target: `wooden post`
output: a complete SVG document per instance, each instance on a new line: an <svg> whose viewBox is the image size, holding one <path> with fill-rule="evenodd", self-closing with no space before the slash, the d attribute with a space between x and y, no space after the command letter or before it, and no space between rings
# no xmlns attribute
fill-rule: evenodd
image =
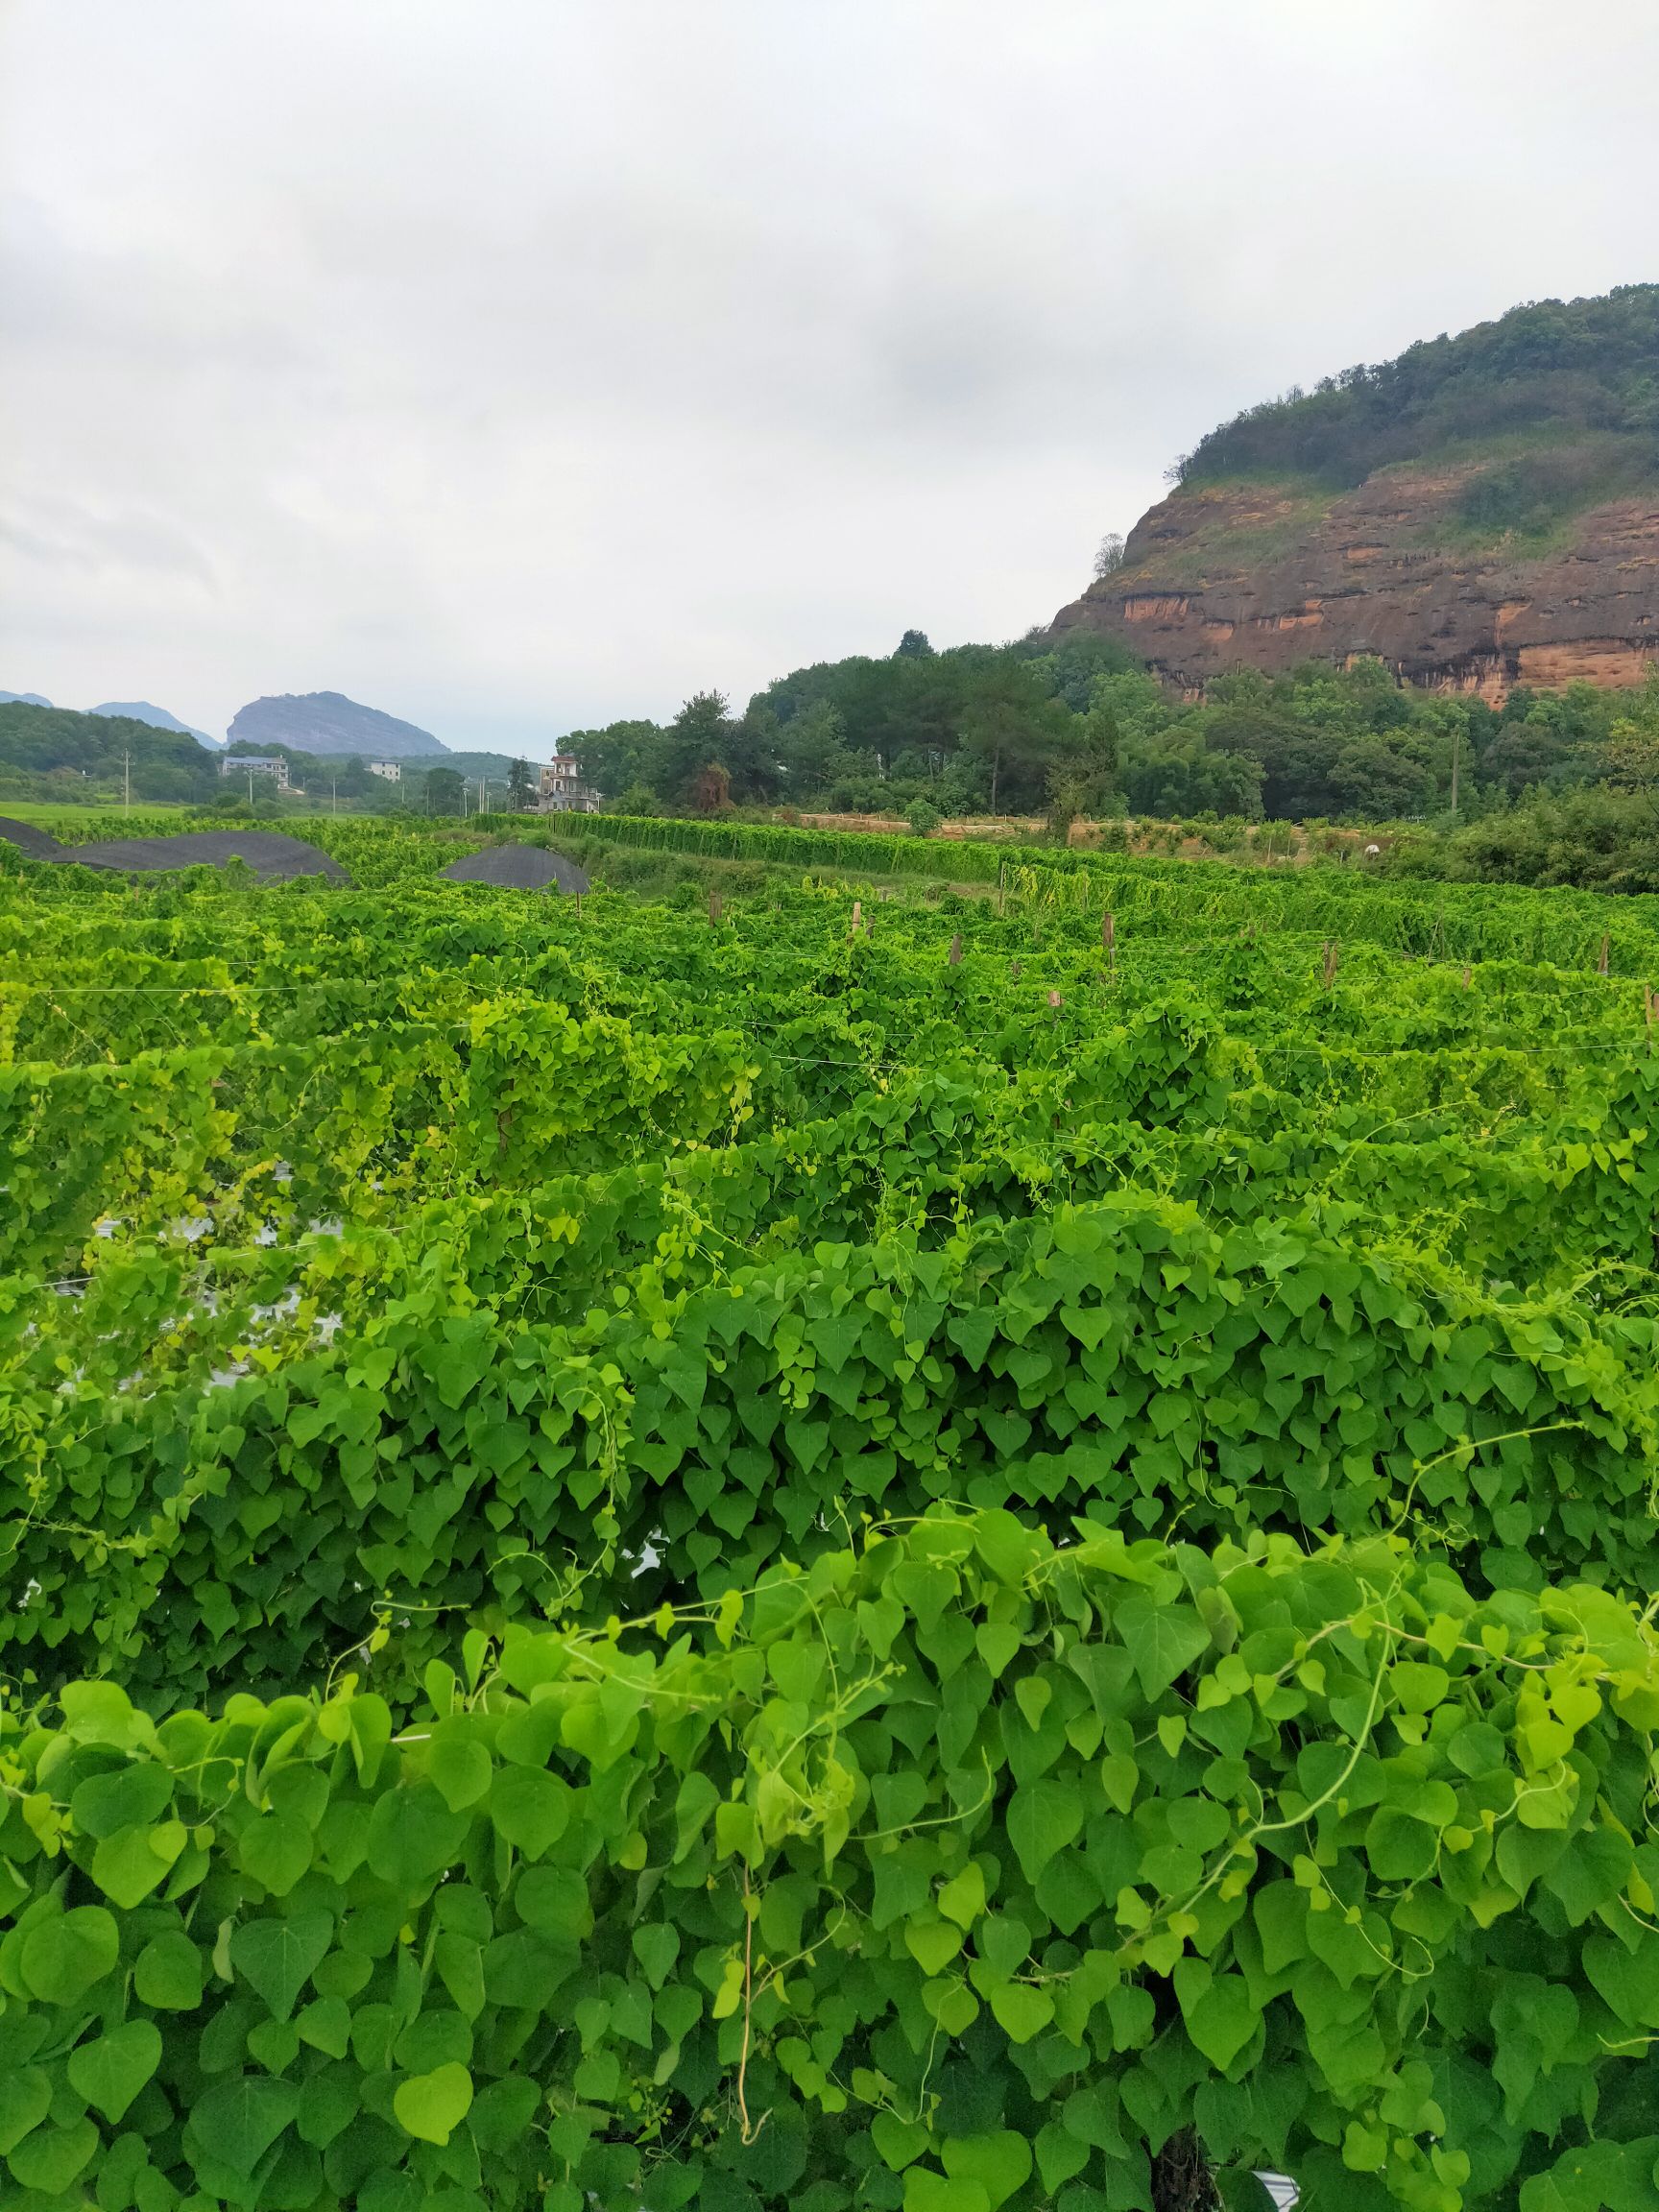
<svg viewBox="0 0 1659 2212"><path fill-rule="evenodd" d="M998 867L998 909L999 918L1005 914L1005 861L999 860Z"/></svg>
<svg viewBox="0 0 1659 2212"><path fill-rule="evenodd" d="M948 955L948 964L953 967L960 964L962 953L962 935L958 932L952 935Z"/></svg>
<svg viewBox="0 0 1659 2212"><path fill-rule="evenodd" d="M1659 993L1655 993L1649 985L1644 984L1644 995L1647 1052L1650 1057L1653 1050L1653 1034L1656 1018L1659 1018Z"/></svg>
<svg viewBox="0 0 1659 2212"><path fill-rule="evenodd" d="M1050 990L1047 994L1047 1004L1057 1017L1063 1003L1062 996L1058 991Z"/></svg>
<svg viewBox="0 0 1659 2212"><path fill-rule="evenodd" d="M720 922L723 910L723 901L721 893L716 890L710 890L709 897L709 918L710 926L716 926Z"/></svg>
<svg viewBox="0 0 1659 2212"><path fill-rule="evenodd" d="M1324 986L1328 991L1333 987L1339 963L1339 943L1334 939L1322 944L1323 961L1322 970Z"/></svg>
<svg viewBox="0 0 1659 2212"><path fill-rule="evenodd" d="M856 935L859 931L862 925L862 917L861 901L854 899L853 910L850 935Z"/></svg>
<svg viewBox="0 0 1659 2212"><path fill-rule="evenodd" d="M1601 939L1598 964L1598 972L1604 976L1609 974L1610 935L1604 933Z"/></svg>
<svg viewBox="0 0 1659 2212"><path fill-rule="evenodd" d="M1462 971L1462 988L1466 991L1470 990L1472 986L1471 968L1466 964Z"/></svg>
<svg viewBox="0 0 1659 2212"><path fill-rule="evenodd" d="M1022 964L1018 960L1011 962L1010 974L1011 979L1017 980L1021 977L1022 971Z"/></svg>
<svg viewBox="0 0 1659 2212"><path fill-rule="evenodd" d="M1115 937L1115 916L1110 910L1103 914L1100 930L1102 947L1107 958L1110 978L1115 982L1116 971Z"/></svg>

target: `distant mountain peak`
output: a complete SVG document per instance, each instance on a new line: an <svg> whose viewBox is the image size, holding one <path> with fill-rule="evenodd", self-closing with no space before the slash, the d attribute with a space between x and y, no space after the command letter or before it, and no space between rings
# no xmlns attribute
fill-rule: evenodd
<svg viewBox="0 0 1659 2212"><path fill-rule="evenodd" d="M323 691L301 695L268 695L244 706L230 722L227 742L281 746L317 756L359 756L393 758L445 755L449 749L429 732L336 692Z"/></svg>
<svg viewBox="0 0 1659 2212"><path fill-rule="evenodd" d="M224 742L190 725L185 724L169 711L146 701L108 702L85 710L95 715L139 721L156 728L191 735L204 744L217 747Z"/></svg>
<svg viewBox="0 0 1659 2212"><path fill-rule="evenodd" d="M17 693L0 689L0 704L21 704L49 709L53 704L42 695L31 693Z"/></svg>

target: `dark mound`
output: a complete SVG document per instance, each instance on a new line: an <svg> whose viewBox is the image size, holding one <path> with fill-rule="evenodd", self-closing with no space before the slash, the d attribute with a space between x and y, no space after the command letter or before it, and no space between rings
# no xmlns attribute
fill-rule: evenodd
<svg viewBox="0 0 1659 2212"><path fill-rule="evenodd" d="M9 818L0 817L0 838L36 860L56 860L63 857L63 851L56 838L36 827Z"/></svg>
<svg viewBox="0 0 1659 2212"><path fill-rule="evenodd" d="M501 887L546 890L554 889L563 894L584 894L590 886L584 871L561 854L534 845L510 843L494 846L450 864L440 872L442 878L456 882L476 881Z"/></svg>
<svg viewBox="0 0 1659 2212"><path fill-rule="evenodd" d="M147 838L124 838L58 849L50 857L113 872L164 871L202 865L221 866L233 857L244 862L262 882L302 876L321 876L343 883L351 880L340 864L308 843L274 832L228 830Z"/></svg>

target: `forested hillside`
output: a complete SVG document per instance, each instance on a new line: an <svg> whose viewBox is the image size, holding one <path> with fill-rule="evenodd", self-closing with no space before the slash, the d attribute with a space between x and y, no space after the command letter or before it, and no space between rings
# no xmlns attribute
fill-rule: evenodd
<svg viewBox="0 0 1659 2212"><path fill-rule="evenodd" d="M218 752L209 752L188 731L172 731L138 719L90 714L16 701L0 703L0 798L79 801L120 796L128 777L134 799L207 803L218 791Z"/></svg>
<svg viewBox="0 0 1659 2212"><path fill-rule="evenodd" d="M1641 284L1598 299L1527 304L1473 330L1413 346L1393 362L1357 368L1247 410L1205 437L1174 467L1175 492L1135 523L1117 562L1056 618L1056 631L1089 630L1128 643L1181 689L1208 688L1215 677L1245 667L1278 677L1310 654L1340 665L1357 654L1379 656L1396 675L1427 688L1470 692L1498 707L1515 687L1560 689L1576 681L1617 690L1641 683L1659 647L1659 289Z"/></svg>
<svg viewBox="0 0 1659 2212"><path fill-rule="evenodd" d="M1415 344L1393 361L1353 368L1247 410L1205 435L1172 471L1183 486L1246 475L1307 475L1341 487L1357 486L1381 466L1427 456L1448 446L1531 431L1609 433L1630 441L1629 468L1647 477L1659 469L1659 284L1638 284L1598 298L1530 303L1464 332ZM1502 522L1498 488L1489 485L1470 505L1479 518ZM1521 509L1518 480L1511 478L1505 493Z"/></svg>

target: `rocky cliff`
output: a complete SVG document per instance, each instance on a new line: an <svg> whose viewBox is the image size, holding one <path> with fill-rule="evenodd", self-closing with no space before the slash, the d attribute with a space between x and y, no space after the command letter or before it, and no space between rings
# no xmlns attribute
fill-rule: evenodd
<svg viewBox="0 0 1659 2212"><path fill-rule="evenodd" d="M1187 690L1201 691L1217 673L1243 667L1275 674L1303 660L1378 655L1414 685L1479 693L1497 704L1516 685L1553 688L1581 679L1604 687L1638 684L1659 654L1659 286L1631 286L1600 300L1525 306L1493 323L1252 409L1208 436L1177 465L1178 488L1136 524L1118 565L1055 617L1056 632L1084 627L1116 636Z"/></svg>
<svg viewBox="0 0 1659 2212"><path fill-rule="evenodd" d="M1638 684L1659 651L1659 497L1618 498L1576 517L1565 541L1532 554L1511 542L1471 547L1448 518L1472 470L1423 470L1400 466L1326 503L1289 485L1213 484L1180 490L1142 518L1127 541L1123 565L1056 615L1056 632L1081 626L1117 635L1171 680L1195 692L1223 670L1247 666L1272 674L1310 658L1381 657L1414 685L1479 692L1496 705L1516 684L1553 688L1580 679L1606 687Z"/></svg>

